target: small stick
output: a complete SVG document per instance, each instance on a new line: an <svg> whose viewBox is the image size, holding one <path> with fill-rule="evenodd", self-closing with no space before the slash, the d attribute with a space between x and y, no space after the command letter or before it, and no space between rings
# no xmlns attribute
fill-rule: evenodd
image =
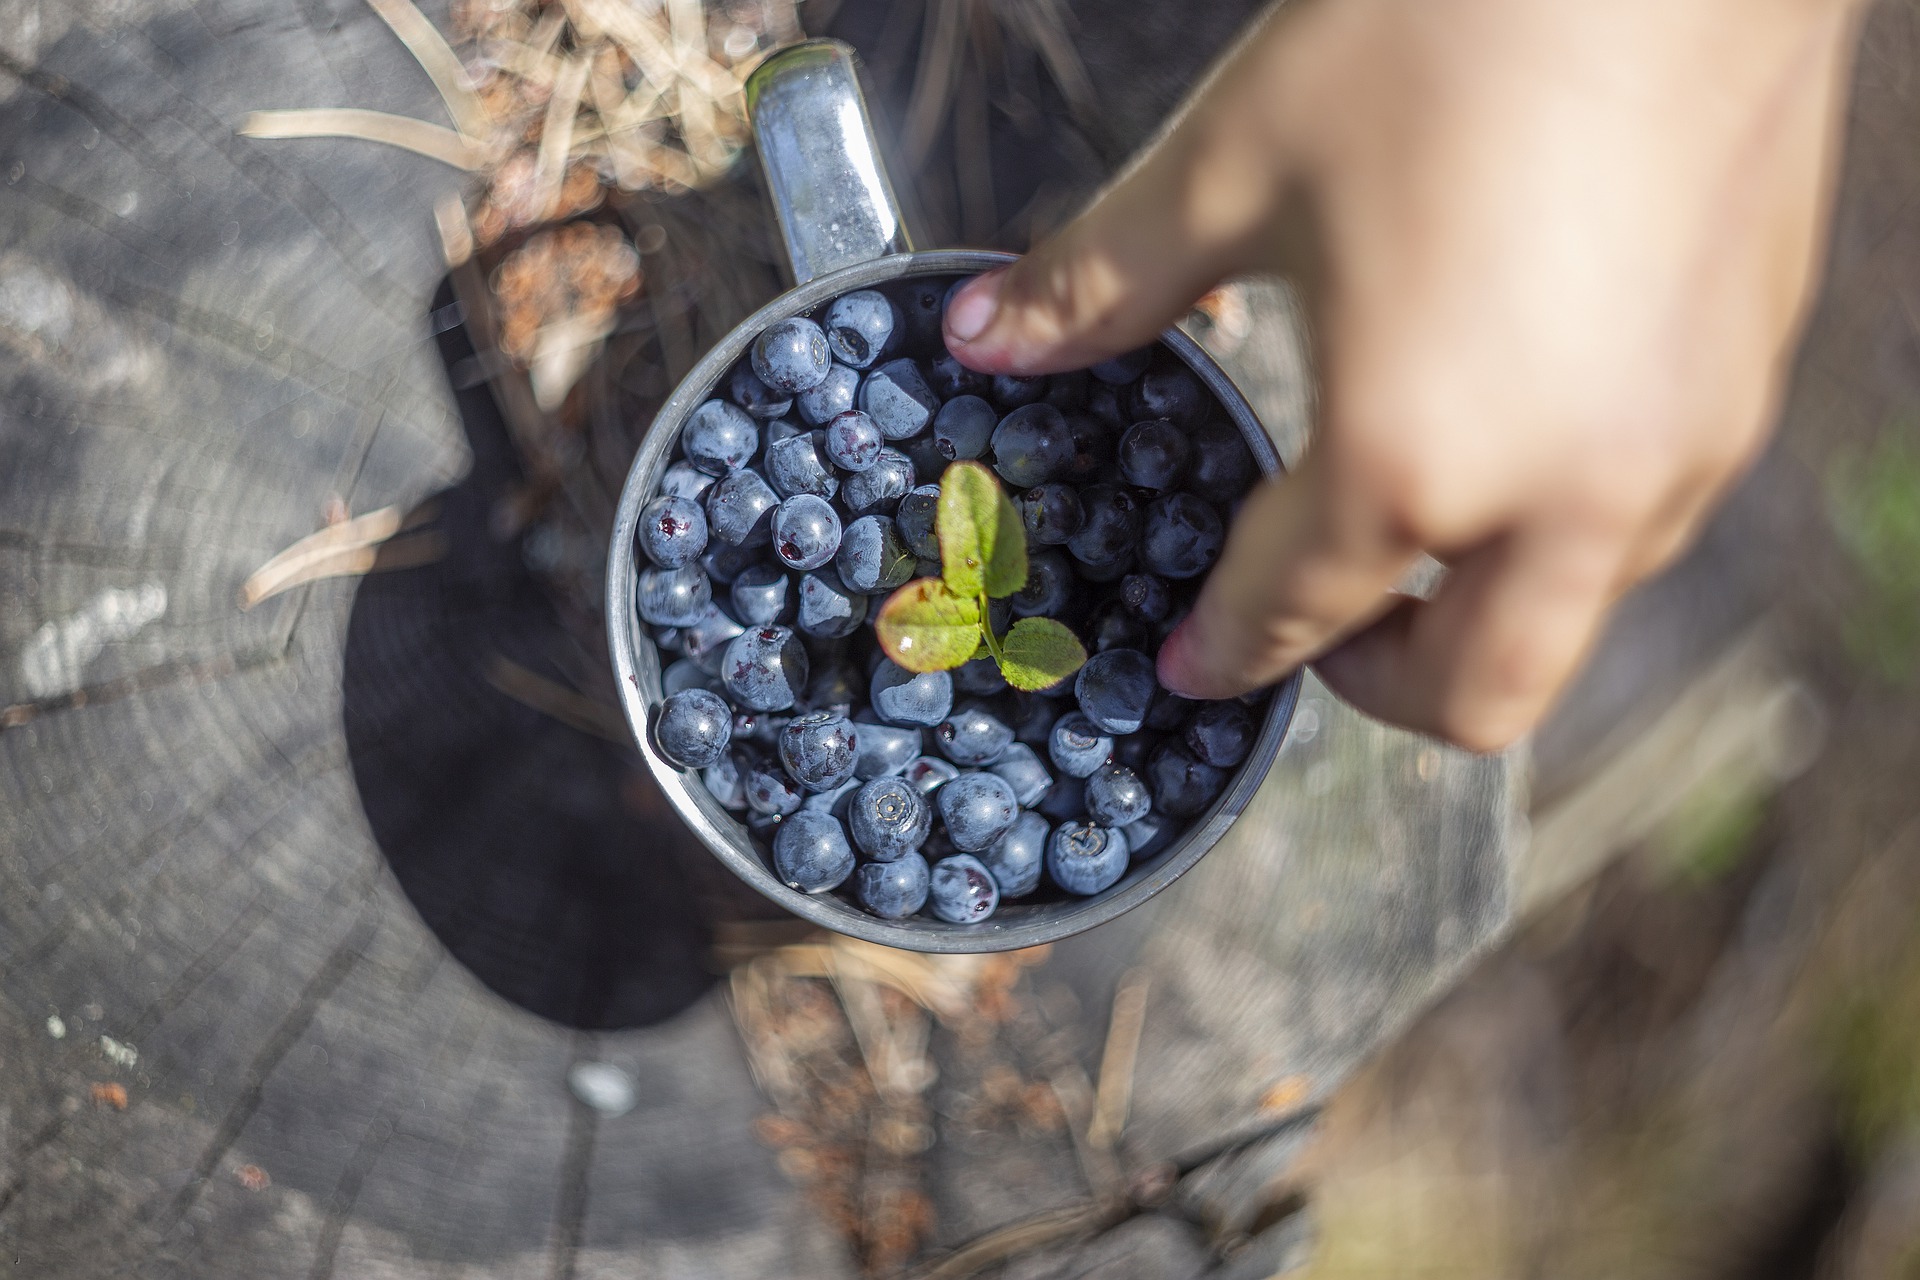
<svg viewBox="0 0 1920 1280"><path fill-rule="evenodd" d="M914 1280L963 1280L1018 1255L1094 1234L1124 1221L1134 1210L1124 1202L1103 1201L1042 1212L987 1233L959 1247L914 1275Z"/></svg>
<svg viewBox="0 0 1920 1280"><path fill-rule="evenodd" d="M399 507L386 507L320 530L301 539L274 556L249 575L239 591L240 606L244 611L299 584L319 578L367 571L373 564L375 548L400 530L404 515Z"/></svg>
<svg viewBox="0 0 1920 1280"><path fill-rule="evenodd" d="M485 148L455 131L404 116L357 108L315 108L255 111L245 116L237 132L242 136L260 139L292 139L322 137L341 137L392 145L469 172L483 169L489 157Z"/></svg>
<svg viewBox="0 0 1920 1280"><path fill-rule="evenodd" d="M495 653L487 664L486 677L489 684L499 692L572 727L607 740L625 744L628 740L625 722L611 709Z"/></svg>
<svg viewBox="0 0 1920 1280"><path fill-rule="evenodd" d="M384 21L419 63L441 96L458 131L471 142L482 143L490 134L492 122L479 96L472 90L463 66L443 37L409 0L367 0L368 4Z"/></svg>
<svg viewBox="0 0 1920 1280"><path fill-rule="evenodd" d="M552 216L558 203L564 181L567 160L571 151L574 123L591 68L590 57L580 56L568 61L558 77L547 105L535 172L535 189L539 195L532 202L543 218Z"/></svg>
<svg viewBox="0 0 1920 1280"><path fill-rule="evenodd" d="M1124 974L1113 998L1110 1023L1100 1066L1092 1119L1088 1131L1088 1142L1097 1148L1111 1151L1117 1144L1129 1113L1136 1060L1142 1031L1150 976L1138 967Z"/></svg>

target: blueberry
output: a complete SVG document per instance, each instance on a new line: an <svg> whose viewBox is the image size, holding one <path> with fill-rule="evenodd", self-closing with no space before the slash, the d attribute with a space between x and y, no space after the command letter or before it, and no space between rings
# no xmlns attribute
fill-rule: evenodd
<svg viewBox="0 0 1920 1280"><path fill-rule="evenodd" d="M802 804L802 810L829 813L844 824L849 820L852 803L861 785L857 779L849 778L835 787L808 795Z"/></svg>
<svg viewBox="0 0 1920 1280"><path fill-rule="evenodd" d="M1132 423L1125 406L1123 390L1100 382L1096 382L1090 385L1085 412L1099 423L1109 432L1116 436Z"/></svg>
<svg viewBox="0 0 1920 1280"><path fill-rule="evenodd" d="M1131 554L1138 539L1141 523L1140 505L1128 491L1108 485L1093 485L1082 490L1080 496L1085 515L1081 529L1068 540L1067 547L1076 560L1089 567L1107 566L1123 562Z"/></svg>
<svg viewBox="0 0 1920 1280"><path fill-rule="evenodd" d="M861 787L851 807L850 829L855 844L870 857L880 861L891 861L917 849L922 845L931 829L931 809L922 794L903 778L882 777L867 782Z"/></svg>
<svg viewBox="0 0 1920 1280"><path fill-rule="evenodd" d="M716 692L722 691L724 687L718 680L689 659L682 658L667 665L661 674L662 695L668 697L687 689L706 689Z"/></svg>
<svg viewBox="0 0 1920 1280"><path fill-rule="evenodd" d="M760 548L748 545L732 544L720 538L709 542L707 550L700 558L700 565L716 583L731 583L748 567L761 563L763 558ZM711 531L712 512L708 509L709 527Z"/></svg>
<svg viewBox="0 0 1920 1280"><path fill-rule="evenodd" d="M768 814L749 808L744 817L744 824L751 835L760 841L769 842L773 839L784 819L784 815Z"/></svg>
<svg viewBox="0 0 1920 1280"><path fill-rule="evenodd" d="M1172 592L1165 581L1151 574L1128 574L1121 582L1121 599L1125 607L1137 617L1148 622L1163 621L1171 612L1173 605Z"/></svg>
<svg viewBox="0 0 1920 1280"><path fill-rule="evenodd" d="M935 802L948 835L955 847L964 852L976 852L989 846L1012 825L1020 811L1011 786L1004 780L990 773L963 772L935 792Z"/></svg>
<svg viewBox="0 0 1920 1280"><path fill-rule="evenodd" d="M1073 777L1065 777L1056 781L1053 787L1036 807L1038 812L1055 822L1062 822L1083 819L1085 815L1084 792L1084 780Z"/></svg>
<svg viewBox="0 0 1920 1280"><path fill-rule="evenodd" d="M806 795L805 789L787 775L776 761L768 757L756 756L747 763L744 771L747 805L754 811L762 814L783 816L799 812Z"/></svg>
<svg viewBox="0 0 1920 1280"><path fill-rule="evenodd" d="M1118 464L1128 484L1150 489L1163 490L1175 486L1185 469L1190 449L1186 433L1166 419L1150 419L1135 423L1121 437L1118 448Z"/></svg>
<svg viewBox="0 0 1920 1280"><path fill-rule="evenodd" d="M910 853L893 861L868 863L858 868L854 877L856 895L862 906L876 915L888 919L901 919L918 911L925 903L929 894L930 872L926 859L917 853Z"/></svg>
<svg viewBox="0 0 1920 1280"><path fill-rule="evenodd" d="M917 485L938 484L949 462L941 454L931 430L899 443L899 449L912 464Z"/></svg>
<svg viewBox="0 0 1920 1280"><path fill-rule="evenodd" d="M1085 801L1089 817L1103 827L1123 827L1146 816L1151 807L1151 799L1146 784L1133 769L1118 763L1108 763L1086 779Z"/></svg>
<svg viewBox="0 0 1920 1280"><path fill-rule="evenodd" d="M1089 384L1088 374L1084 371L1071 371L1050 376L1046 381L1045 402L1065 412L1075 412L1083 409L1087 399Z"/></svg>
<svg viewBox="0 0 1920 1280"><path fill-rule="evenodd" d="M825 427L824 452L833 465L849 472L861 472L871 468L879 459L885 441L872 418L862 411L850 409L833 417Z"/></svg>
<svg viewBox="0 0 1920 1280"><path fill-rule="evenodd" d="M1045 376L1025 377L1005 374L993 376L991 392L994 403L1005 412L1041 401L1047 389L1048 380Z"/></svg>
<svg viewBox="0 0 1920 1280"><path fill-rule="evenodd" d="M751 362L754 373L769 387L778 392L796 394L816 386L827 377L831 356L825 335L817 324L803 317L793 317L777 322L762 331L751 348Z"/></svg>
<svg viewBox="0 0 1920 1280"><path fill-rule="evenodd" d="M789 412L793 403L791 395L774 391L756 375L748 361L743 361L735 366L729 378L729 395L732 401L752 417L765 420L781 418Z"/></svg>
<svg viewBox="0 0 1920 1280"><path fill-rule="evenodd" d="M1189 431L1198 426L1212 400L1197 377L1185 366L1169 359L1149 369L1128 389L1127 408L1134 419L1167 419L1182 430Z"/></svg>
<svg viewBox="0 0 1920 1280"><path fill-rule="evenodd" d="M1061 716L1054 724L1048 740L1049 756L1056 767L1069 776L1084 779L1104 765L1111 756L1114 748L1113 740L1085 715L1076 710Z"/></svg>
<svg viewBox="0 0 1920 1280"><path fill-rule="evenodd" d="M1047 482L1065 469L1072 460L1074 449L1072 434L1061 411L1042 402L1013 410L1001 420L990 437L995 469L1008 484L1022 489Z"/></svg>
<svg viewBox="0 0 1920 1280"><path fill-rule="evenodd" d="M997 664L991 657L976 657L953 669L951 673L955 688L959 692L977 696L989 696L1005 690L1008 685Z"/></svg>
<svg viewBox="0 0 1920 1280"><path fill-rule="evenodd" d="M1191 817L1205 809L1226 786L1228 771L1198 761L1181 748L1168 744L1160 747L1148 763L1146 775L1156 809L1172 817Z"/></svg>
<svg viewBox="0 0 1920 1280"><path fill-rule="evenodd" d="M896 359L881 365L869 374L860 388L859 407L870 415L888 440L901 440L920 434L941 404L926 383L917 366L911 359Z"/></svg>
<svg viewBox="0 0 1920 1280"><path fill-rule="evenodd" d="M1045 551L1030 555L1027 582L1009 600L1013 615L1020 617L1039 616L1058 617L1065 608L1072 595L1074 576L1066 559L1057 552Z"/></svg>
<svg viewBox="0 0 1920 1280"><path fill-rule="evenodd" d="M873 708L887 723L898 725L914 725L926 727L938 724L948 716L952 706L952 682L948 672L912 673L889 660L883 660L872 676L869 699Z"/></svg>
<svg viewBox="0 0 1920 1280"><path fill-rule="evenodd" d="M834 364L820 383L797 396L795 402L798 413L803 421L813 426L822 426L840 414L855 409L862 375L844 365Z"/></svg>
<svg viewBox="0 0 1920 1280"><path fill-rule="evenodd" d="M1059 478L1077 486L1113 480L1119 473L1114 465L1114 431L1088 413L1068 413L1068 431L1073 437L1073 455Z"/></svg>
<svg viewBox="0 0 1920 1280"><path fill-rule="evenodd" d="M884 447L877 461L867 470L851 475L843 482L839 496L849 513L856 516L875 513L891 515L904 497L916 485L916 473L911 460L898 449Z"/></svg>
<svg viewBox="0 0 1920 1280"><path fill-rule="evenodd" d="M654 564L664 568L679 568L692 562L704 551L708 540L708 527L705 513L697 501L687 497L662 496L654 499L643 508L638 523L639 540L643 551Z"/></svg>
<svg viewBox="0 0 1920 1280"><path fill-rule="evenodd" d="M1134 350L1090 366L1089 372L1095 379L1113 386L1122 386L1132 382L1147 371L1154 349L1150 346Z"/></svg>
<svg viewBox="0 0 1920 1280"><path fill-rule="evenodd" d="M1199 703L1163 689L1157 691L1144 723L1147 729L1168 732L1181 728Z"/></svg>
<svg viewBox="0 0 1920 1280"><path fill-rule="evenodd" d="M810 428L805 424L792 418L783 418L767 422L762 429L762 458L767 448L784 440L807 434Z"/></svg>
<svg viewBox="0 0 1920 1280"><path fill-rule="evenodd" d="M1022 812L1011 827L993 844L979 854L980 860L994 878L1002 897L1011 899L1026 896L1037 888L1044 861L1050 826L1045 817L1035 812Z"/></svg>
<svg viewBox="0 0 1920 1280"><path fill-rule="evenodd" d="M1109 600L1097 609L1084 628L1085 637L1090 651L1097 652L1118 648L1143 648L1148 640L1148 626L1119 601Z"/></svg>
<svg viewBox="0 0 1920 1280"><path fill-rule="evenodd" d="M857 734L852 723L844 716L825 711L818 711L792 718L781 730L778 743L779 758L790 776L809 791L820 792L836 788L852 777L856 755Z"/></svg>
<svg viewBox="0 0 1920 1280"><path fill-rule="evenodd" d="M964 853L940 860L932 866L927 904L932 913L941 920L956 924L974 924L988 919L998 907L999 890L992 875L979 859Z"/></svg>
<svg viewBox="0 0 1920 1280"><path fill-rule="evenodd" d="M744 627L716 604L709 604L696 619L681 629L681 652L701 669L711 675L719 675L727 646L744 631Z"/></svg>
<svg viewBox="0 0 1920 1280"><path fill-rule="evenodd" d="M785 499L804 494L830 500L836 492L839 483L824 453L822 433L816 431L790 437L769 445L762 464L766 477L774 489Z"/></svg>
<svg viewBox="0 0 1920 1280"><path fill-rule="evenodd" d="M855 520L845 531L836 559L836 566L843 582L851 590L871 595L890 591L906 582L913 574L916 560L897 533L894 521L885 515L868 515Z"/></svg>
<svg viewBox="0 0 1920 1280"><path fill-rule="evenodd" d="M663 472L659 490L663 496L687 498L700 501L715 482L715 477L700 470L684 459L673 463Z"/></svg>
<svg viewBox="0 0 1920 1280"><path fill-rule="evenodd" d="M1068 484L1046 483L1028 490L1020 496L1017 503L1030 544L1053 546L1065 544L1080 528L1084 521L1084 512L1077 494Z"/></svg>
<svg viewBox="0 0 1920 1280"><path fill-rule="evenodd" d="M901 280L886 290L899 312L901 337L917 347L939 347L941 343L941 319L947 310L947 300L952 294L952 284L946 280L917 276L911 280Z"/></svg>
<svg viewBox="0 0 1920 1280"><path fill-rule="evenodd" d="M892 303L876 290L858 290L838 297L828 308L824 327L828 344L834 356L854 369L865 369L881 355L892 338L896 323L896 315Z"/></svg>
<svg viewBox="0 0 1920 1280"><path fill-rule="evenodd" d="M949 762L935 756L918 756L909 762L901 771L901 776L924 796L931 795L959 776L959 770Z"/></svg>
<svg viewBox="0 0 1920 1280"><path fill-rule="evenodd" d="M1188 487L1200 496L1213 502L1228 503L1247 493L1259 472L1244 438L1232 425L1215 421L1203 424L1191 434L1191 453L1187 481Z"/></svg>
<svg viewBox="0 0 1920 1280"><path fill-rule="evenodd" d="M867 597L844 586L834 568L824 567L801 578L799 586L798 628L804 633L817 639L835 639L852 634L866 618L868 607Z"/></svg>
<svg viewBox="0 0 1920 1280"><path fill-rule="evenodd" d="M792 717L773 713L736 709L733 715L732 728L732 738L736 745L749 742L769 748L777 744L779 732Z"/></svg>
<svg viewBox="0 0 1920 1280"><path fill-rule="evenodd" d="M675 569L649 568L638 573L635 599L637 611L644 621L655 626L684 627L698 620L712 601L712 584L705 572L695 565Z"/></svg>
<svg viewBox="0 0 1920 1280"><path fill-rule="evenodd" d="M1155 500L1147 507L1140 546L1140 559L1146 568L1167 578L1182 579L1195 577L1205 572L1219 557L1225 536L1222 524L1212 505L1189 493L1175 493Z"/></svg>
<svg viewBox="0 0 1920 1280"><path fill-rule="evenodd" d="M902 498L894 514L896 530L911 553L922 559L938 559L940 555L936 526L939 492L937 483L915 487Z"/></svg>
<svg viewBox="0 0 1920 1280"><path fill-rule="evenodd" d="M850 715L857 704L864 701L863 683L849 666L841 662L827 662L815 669L810 677L803 699L804 709L808 711L831 711L843 715Z"/></svg>
<svg viewBox="0 0 1920 1280"><path fill-rule="evenodd" d="M786 499L775 510L772 520L772 534L775 553L782 562L792 568L804 571L816 569L830 562L839 549L843 531L839 517L828 500L813 494L802 493Z"/></svg>
<svg viewBox="0 0 1920 1280"><path fill-rule="evenodd" d="M806 684L809 667L806 651L791 629L783 626L771 625L746 630L729 645L725 655L721 676L732 699L739 707L754 711L777 711L792 707Z"/></svg>
<svg viewBox="0 0 1920 1280"><path fill-rule="evenodd" d="M709 690L694 688L673 694L662 700L654 733L655 743L661 754L675 764L688 768L705 768L722 758L729 744L731 733L731 714L724 700Z"/></svg>
<svg viewBox="0 0 1920 1280"><path fill-rule="evenodd" d="M745 465L760 448L760 431L754 420L738 407L724 400L712 399L703 403L690 414L681 434L681 445L689 462L700 471L717 476L733 471Z"/></svg>
<svg viewBox="0 0 1920 1280"><path fill-rule="evenodd" d="M1057 703L1043 696L1023 691L1015 695L1014 721L1017 741L1042 749L1047 748L1053 728L1063 713Z"/></svg>
<svg viewBox="0 0 1920 1280"><path fill-rule="evenodd" d="M855 777L864 781L899 774L922 750L922 735L917 728L892 726L881 723L860 723L857 732L858 749L855 766Z"/></svg>
<svg viewBox="0 0 1920 1280"><path fill-rule="evenodd" d="M1128 841L1131 858L1136 861L1152 856L1167 844L1177 832L1179 825L1174 819L1160 814L1149 812L1146 816L1130 824L1123 829Z"/></svg>
<svg viewBox="0 0 1920 1280"><path fill-rule="evenodd" d="M1116 883L1125 872L1129 861L1129 844L1123 832L1084 821L1068 821L1056 828L1049 839L1046 856L1046 869L1056 885L1070 893L1083 896L1098 893Z"/></svg>
<svg viewBox="0 0 1920 1280"><path fill-rule="evenodd" d="M827 892L844 882L854 870L855 858L840 821L827 813L804 811L789 816L777 830L772 841L776 875L790 888L810 894Z"/></svg>
<svg viewBox="0 0 1920 1280"><path fill-rule="evenodd" d="M988 765L1001 757L1013 741L1013 730L978 703L970 703L956 709L934 728L934 737L942 753L956 764L966 768Z"/></svg>
<svg viewBox="0 0 1920 1280"><path fill-rule="evenodd" d="M973 395L959 395L942 405L933 420L933 446L944 461L978 458L986 451L1000 417L985 400Z"/></svg>
<svg viewBox="0 0 1920 1280"><path fill-rule="evenodd" d="M758 626L785 620L793 600L789 576L778 564L758 563L742 571L731 584L730 597L735 613L743 623Z"/></svg>
<svg viewBox="0 0 1920 1280"><path fill-rule="evenodd" d="M1217 768L1231 768L1243 762L1251 751L1256 732L1255 720L1246 708L1231 700L1204 703L1187 723L1182 739L1189 753L1198 761Z"/></svg>
<svg viewBox="0 0 1920 1280"><path fill-rule="evenodd" d="M770 538L772 514L781 501L778 495L760 474L750 469L742 469L725 476L707 494L707 514L711 534L722 541L736 545L755 546L764 545Z"/></svg>
<svg viewBox="0 0 1920 1280"><path fill-rule="evenodd" d="M744 773L732 754L719 759L702 771L702 783L717 802L727 809L737 811L747 807L747 802Z"/></svg>
<svg viewBox="0 0 1920 1280"><path fill-rule="evenodd" d="M1094 654L1081 668L1075 680L1075 695L1081 712L1104 732L1114 734L1132 733L1141 727L1157 686L1153 660L1139 650L1117 648Z"/></svg>
<svg viewBox="0 0 1920 1280"><path fill-rule="evenodd" d="M967 368L945 350L928 364L928 381L931 388L941 398L949 400L961 396L984 396L991 388L992 380L989 376Z"/></svg>
<svg viewBox="0 0 1920 1280"><path fill-rule="evenodd" d="M1017 742L1010 746L989 767L989 771L1002 778L1013 790L1017 802L1024 807L1032 807L1043 799L1053 784L1053 779L1030 746Z"/></svg>

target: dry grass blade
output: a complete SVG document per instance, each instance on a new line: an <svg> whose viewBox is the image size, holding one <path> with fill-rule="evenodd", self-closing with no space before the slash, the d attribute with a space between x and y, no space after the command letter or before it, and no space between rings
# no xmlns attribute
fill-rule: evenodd
<svg viewBox="0 0 1920 1280"><path fill-rule="evenodd" d="M536 167L535 187L537 194L531 203L542 212L541 218L550 217L558 203L572 145L574 123L591 68L590 58L582 56L568 61L557 78L547 107Z"/></svg>
<svg viewBox="0 0 1920 1280"><path fill-rule="evenodd" d="M1143 1026L1149 979L1145 971L1136 969L1124 974L1113 999L1108 1032L1100 1066L1092 1119L1088 1127L1087 1140L1095 1149L1112 1150L1117 1143L1129 1113L1136 1060Z"/></svg>
<svg viewBox="0 0 1920 1280"><path fill-rule="evenodd" d="M600 350L602 341L614 328L615 315L610 312L602 315L575 315L543 327L537 335L528 370L536 406L547 412L557 411Z"/></svg>
<svg viewBox="0 0 1920 1280"><path fill-rule="evenodd" d="M914 1273L913 1280L963 1280L1022 1254L1094 1235L1125 1220L1133 1212L1125 1203L1099 1202L1047 1211L995 1230L959 1247L926 1268Z"/></svg>
<svg viewBox="0 0 1920 1280"><path fill-rule="evenodd" d="M924 162L949 111L954 88L960 77L965 51L963 36L967 0L932 0L903 132L903 148L909 170L917 170Z"/></svg>
<svg viewBox="0 0 1920 1280"><path fill-rule="evenodd" d="M509 697L583 732L622 744L628 741L624 720L612 709L515 663L496 653L488 663L485 676L492 687Z"/></svg>
<svg viewBox="0 0 1920 1280"><path fill-rule="evenodd" d="M1088 1137L1095 1110L1095 1091L1085 1072L1077 1062L1069 1060L1048 1072L1048 1082L1068 1122L1068 1127L1083 1174L1095 1196L1104 1199L1117 1195L1123 1186L1122 1173L1111 1149L1091 1144Z"/></svg>
<svg viewBox="0 0 1920 1280"><path fill-rule="evenodd" d="M250 112L237 130L243 136L259 139L288 139L326 137L350 138L398 147L466 171L479 171L490 158L485 148L454 131L408 117L357 108L309 108Z"/></svg>
<svg viewBox="0 0 1920 1280"><path fill-rule="evenodd" d="M375 548L401 529L404 517L399 507L387 507L318 531L303 538L268 560L248 577L240 589L240 608L246 609L303 582L348 572L364 572L372 566ZM357 569L339 567L358 562L364 556L364 565Z"/></svg>
<svg viewBox="0 0 1920 1280"><path fill-rule="evenodd" d="M458 131L469 140L479 144L490 135L491 120L479 97L471 89L464 68L444 38L409 0L367 0L368 4L384 21L420 64L441 96Z"/></svg>
<svg viewBox="0 0 1920 1280"><path fill-rule="evenodd" d="M485 54L490 64L531 83L550 88L556 82L564 64L563 60L533 45L514 41L495 41L485 46Z"/></svg>
<svg viewBox="0 0 1920 1280"><path fill-rule="evenodd" d="M1058 0L1024 0L1008 7L1012 20L1018 23L1028 43L1037 50L1066 100L1075 119L1085 127L1095 127L1099 119L1098 99L1090 77L1074 45Z"/></svg>

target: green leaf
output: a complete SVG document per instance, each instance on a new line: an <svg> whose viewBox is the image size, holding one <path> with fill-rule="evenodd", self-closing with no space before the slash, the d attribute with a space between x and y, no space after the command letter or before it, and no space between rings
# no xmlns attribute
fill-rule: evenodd
<svg viewBox="0 0 1920 1280"><path fill-rule="evenodd" d="M974 598L956 595L939 579L925 578L906 583L887 598L875 622L878 639L887 656L904 668L918 673L953 669L973 657L981 643L980 609Z"/></svg>
<svg viewBox="0 0 1920 1280"><path fill-rule="evenodd" d="M1020 514L991 470L978 462L964 461L951 464L942 476L936 521L944 580L954 594L969 597L985 594L995 598L1008 596L1025 586L1028 570L1025 534Z"/></svg>
<svg viewBox="0 0 1920 1280"><path fill-rule="evenodd" d="M1086 662L1087 654L1075 634L1061 623L1045 617L1028 617L1016 621L1002 642L1003 655L1000 665L1002 675L1016 688L1032 691L1047 688L1072 675Z"/></svg>

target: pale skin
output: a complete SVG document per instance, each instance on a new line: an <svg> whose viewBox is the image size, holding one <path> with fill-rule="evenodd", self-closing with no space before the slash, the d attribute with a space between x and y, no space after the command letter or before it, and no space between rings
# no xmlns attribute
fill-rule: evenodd
<svg viewBox="0 0 1920 1280"><path fill-rule="evenodd" d="M1297 0L1246 37L1156 142L1079 217L1017 264L974 281L948 308L947 344L964 363L986 372L1041 373L1076 368L1144 344L1223 279L1257 272L1288 275L1308 302L1319 396L1314 442L1295 471L1249 497L1194 610L1159 655L1162 683L1192 697L1225 698L1268 683L1310 660L1336 691L1373 716L1483 752L1507 747L1537 724L1578 668L1617 598L1676 557L1766 441L1820 268L1859 6L1842 0ZM1424 604L1391 593L1421 551L1450 566L1438 593Z"/></svg>

